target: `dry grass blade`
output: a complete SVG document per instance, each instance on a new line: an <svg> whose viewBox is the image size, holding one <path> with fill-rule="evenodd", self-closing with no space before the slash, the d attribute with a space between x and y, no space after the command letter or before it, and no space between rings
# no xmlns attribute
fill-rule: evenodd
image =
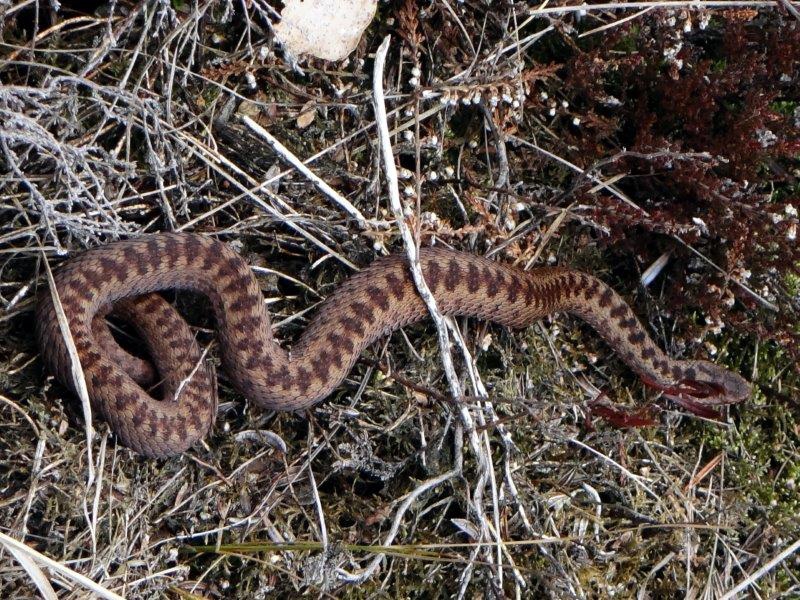
<svg viewBox="0 0 800 600"><path fill-rule="evenodd" d="M107 589L88 578L36 551L25 544L0 532L0 545L14 554L20 561L35 581L41 593L48 598L56 598L55 593L43 573L36 565L40 564L63 576L67 580L72 581L92 593L97 597L107 600L123 600L121 596Z"/></svg>
<svg viewBox="0 0 800 600"><path fill-rule="evenodd" d="M91 405L85 379L73 338L69 328L69 324L63 309L47 258L43 256L42 264L44 265L49 291L52 297L61 333L64 339L69 355L74 386L80 400L84 421L87 457L87 487L91 487L95 479L94 465L92 457L92 453L94 434Z"/></svg>
<svg viewBox="0 0 800 600"><path fill-rule="evenodd" d="M45 573L41 570L33 558L30 554L21 550L15 546L8 544L4 538L0 536L0 542L6 550L10 552L17 561L24 569L35 585L42 597L46 600L56 600L57 596Z"/></svg>

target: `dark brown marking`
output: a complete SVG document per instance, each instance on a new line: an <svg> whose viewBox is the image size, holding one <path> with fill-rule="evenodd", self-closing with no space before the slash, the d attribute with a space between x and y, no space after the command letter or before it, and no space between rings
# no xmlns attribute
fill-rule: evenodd
<svg viewBox="0 0 800 600"><path fill-rule="evenodd" d="M249 294L244 294L244 293L237 296L235 300L229 305L230 309L237 312L248 311L252 310L258 306L261 302L260 298L256 298Z"/></svg>
<svg viewBox="0 0 800 600"><path fill-rule="evenodd" d="M169 269L174 269L182 254L179 247L177 237L174 235L165 236L163 251L162 261L167 264Z"/></svg>
<svg viewBox="0 0 800 600"><path fill-rule="evenodd" d="M120 267L117 262L105 256L100 255L97 260L98 272L101 278L106 281L113 279L117 280L121 274L120 271Z"/></svg>
<svg viewBox="0 0 800 600"><path fill-rule="evenodd" d="M385 280L388 290L395 300L401 300L405 295L406 287L403 280L392 272L388 272L385 277Z"/></svg>
<svg viewBox="0 0 800 600"><path fill-rule="evenodd" d="M585 289L584 294L587 299L591 299L596 295L598 291L600 286L600 282L595 278L591 278L589 286Z"/></svg>
<svg viewBox="0 0 800 600"><path fill-rule="evenodd" d="M370 301L375 303L382 311L388 310L390 303L385 291L376 285L370 285L365 290Z"/></svg>
<svg viewBox="0 0 800 600"><path fill-rule="evenodd" d="M536 290L535 286L533 282L530 278L526 278L524 286L524 291L525 301L528 306L532 305L534 301Z"/></svg>
<svg viewBox="0 0 800 600"><path fill-rule="evenodd" d="M327 350L321 350L311 362L313 375L317 380L324 381L328 377L331 367L331 357Z"/></svg>
<svg viewBox="0 0 800 600"><path fill-rule="evenodd" d="M134 427L138 429L141 428L146 419L146 413L141 410L136 410L131 420Z"/></svg>
<svg viewBox="0 0 800 600"><path fill-rule="evenodd" d="M509 303L515 303L520 294L522 289L522 285L519 279L520 278L512 277L510 283L507 287L507 299Z"/></svg>
<svg viewBox="0 0 800 600"><path fill-rule="evenodd" d="M218 277L229 280L228 285L235 283L238 287L240 280L240 263L238 257L234 256L230 256L221 258L215 262L218 270Z"/></svg>
<svg viewBox="0 0 800 600"><path fill-rule="evenodd" d="M447 273L445 277L444 284L446 289L451 291L456 289L461 279L461 271L458 263L455 259L451 259L448 264Z"/></svg>
<svg viewBox="0 0 800 600"><path fill-rule="evenodd" d="M104 362L97 366L97 374L104 380L109 380L112 376L114 372L114 368L109 364Z"/></svg>
<svg viewBox="0 0 800 600"><path fill-rule="evenodd" d="M123 253L126 263L126 268L133 267L139 277L143 277L149 273L148 265L142 259L141 254L131 247L124 247Z"/></svg>
<svg viewBox="0 0 800 600"><path fill-rule="evenodd" d="M435 291L438 287L441 277L441 269L439 265L436 261L430 261L427 266L427 270L424 274L424 278L431 291Z"/></svg>
<svg viewBox="0 0 800 600"><path fill-rule="evenodd" d="M355 301L350 304L351 310L356 317L366 325L370 325L374 320L374 310L367 302Z"/></svg>
<svg viewBox="0 0 800 600"><path fill-rule="evenodd" d="M237 350L241 354L245 354L249 352L252 347L252 343L249 337L242 337L235 341L233 345Z"/></svg>
<svg viewBox="0 0 800 600"><path fill-rule="evenodd" d="M578 278L574 272L571 271L567 273L566 284L570 289L572 293L576 293L578 286Z"/></svg>
<svg viewBox="0 0 800 600"><path fill-rule="evenodd" d="M240 331L246 332L250 335L255 335L260 329L263 322L259 315L255 314L245 314L241 315L235 315L236 321L236 325Z"/></svg>
<svg viewBox="0 0 800 600"><path fill-rule="evenodd" d="M492 268L488 266L484 266L482 276L488 298L493 299L499 293L500 285L503 281L500 273L499 272L496 279L492 272Z"/></svg>
<svg viewBox="0 0 800 600"><path fill-rule="evenodd" d="M469 293L473 293L477 292L480 286L480 275L479 271L477 267L473 262L468 265L466 280L467 278L467 288Z"/></svg>
<svg viewBox="0 0 800 600"><path fill-rule="evenodd" d="M544 305L548 311L551 310L554 303L555 294L557 293L557 283L551 280L545 283L544 288Z"/></svg>
<svg viewBox="0 0 800 600"><path fill-rule="evenodd" d="M249 284L249 280L245 281L242 277L239 276L238 272L233 272L233 273L226 271L226 274L221 275L221 279L225 281L224 285L220 286L219 291L222 296L232 297L244 292Z"/></svg>
<svg viewBox="0 0 800 600"><path fill-rule="evenodd" d="M298 379L294 382L297 386L300 392L304 394L310 385L310 378L311 372L303 366L299 366L297 370Z"/></svg>
<svg viewBox="0 0 800 600"><path fill-rule="evenodd" d="M202 258L201 270L204 272L211 272L217 268L219 263L218 255L213 252L205 252L201 254Z"/></svg>
<svg viewBox="0 0 800 600"><path fill-rule="evenodd" d="M646 337L645 333L640 330L635 331L631 331L628 336L628 341L632 344L637 345L641 344L645 341Z"/></svg>
<svg viewBox="0 0 800 600"><path fill-rule="evenodd" d="M186 251L189 257L193 259L202 255L205 249L205 247L202 242L201 238L195 235L191 235L186 237L184 242Z"/></svg>
<svg viewBox="0 0 800 600"><path fill-rule="evenodd" d="M185 437L187 429L187 419L183 414L179 414L175 416L175 423L178 429L181 433L181 437Z"/></svg>
<svg viewBox="0 0 800 600"><path fill-rule="evenodd" d="M146 246L143 254L147 259L153 270L158 270L161 265L162 246L160 241L160 237L156 236L146 238Z"/></svg>
<svg viewBox="0 0 800 600"><path fill-rule="evenodd" d="M92 369L99 363L101 359L101 355L97 351L90 349L80 357L80 360L82 368L87 371Z"/></svg>
<svg viewBox="0 0 800 600"><path fill-rule="evenodd" d="M629 309L627 305L623 303L621 303L612 308L609 314L612 318L616 319L620 319L627 314Z"/></svg>
<svg viewBox="0 0 800 600"><path fill-rule="evenodd" d="M354 318L350 317L342 316L339 321L343 330L357 335L362 335L364 328L360 321Z"/></svg>
<svg viewBox="0 0 800 600"><path fill-rule="evenodd" d="M280 371L273 373L271 378L270 385L278 386L284 391L288 390L291 386L292 379L289 375L289 373L284 370L280 370Z"/></svg>
<svg viewBox="0 0 800 600"><path fill-rule="evenodd" d="M612 302L614 295L613 291L607 287L603 292L598 299L598 304L601 308L605 308L609 306Z"/></svg>
<svg viewBox="0 0 800 600"><path fill-rule="evenodd" d="M334 332L329 332L327 338L329 345L335 352L339 353L343 351L344 353L349 354L354 350L354 344L350 337L341 335Z"/></svg>

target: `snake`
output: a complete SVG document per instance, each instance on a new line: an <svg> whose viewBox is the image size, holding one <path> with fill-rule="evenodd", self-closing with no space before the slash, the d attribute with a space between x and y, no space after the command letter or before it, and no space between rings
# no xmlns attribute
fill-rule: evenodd
<svg viewBox="0 0 800 600"><path fill-rule="evenodd" d="M36 302L36 333L44 363L62 384L76 393L81 372L92 409L105 419L122 444L143 455L158 458L181 454L208 434L217 413L216 373L181 314L161 294L168 290L186 290L207 296L213 310L222 365L233 387L255 405L278 411L299 411L316 405L339 387L365 348L394 330L425 319L430 313L415 285L406 255L396 254L381 257L340 283L319 307L289 352L276 341L259 282L246 260L224 242L198 233L154 233L95 247L64 261ZM688 405L725 405L743 401L751 395L751 385L739 374L706 360L674 360L659 348L628 304L612 288L593 275L566 267L544 267L525 270L474 254L433 246L419 249L420 270L443 316L470 316L519 330L553 313L569 313L588 323L645 383ZM151 360L136 358L120 345L109 328L109 314L128 323L140 334ZM66 337L71 337L80 368L73 364Z"/></svg>

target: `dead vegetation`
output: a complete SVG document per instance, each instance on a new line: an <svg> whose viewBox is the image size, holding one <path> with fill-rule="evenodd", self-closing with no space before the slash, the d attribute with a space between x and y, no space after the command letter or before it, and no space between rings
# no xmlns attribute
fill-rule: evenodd
<svg viewBox="0 0 800 600"><path fill-rule="evenodd" d="M651 3L631 3L623 10L469 2L384 2L354 55L342 63L296 62L271 44L274 9L261 0L197 2L44 3L0 2L0 532L55 561L43 569L62 598L88 595L76 571L122 597L257 598L306 593L321 597L716 597L745 589L762 598L800 591L798 368L800 153L800 23L791 3L743 3L706 11L696 2L655 11ZM631 408L655 399L585 327L561 316L516 334L470 320L449 323L454 368L447 379L432 326L397 332L366 354L338 393L303 415L265 413L234 394L221 374L221 406L213 435L179 459L150 462L118 446L100 421L90 455L76 402L43 372L31 334L34 296L46 286L43 260L54 266L71 251L146 232L187 229L218 236L245 255L262 280L278 335L290 345L313 308L346 275L381 253L402 247L380 154L372 90L375 53L385 35L392 35L383 75L391 139L407 221L425 243L442 243L523 266L563 263L594 271L628 297L672 356L711 357L753 379L758 390L751 403L731 409L721 422L701 421L660 402L657 427L619 430L591 417L587 408L599 389ZM1 597L35 596L35 570L4 537L0 576ZM213 324L197 298L171 294L213 352Z"/></svg>

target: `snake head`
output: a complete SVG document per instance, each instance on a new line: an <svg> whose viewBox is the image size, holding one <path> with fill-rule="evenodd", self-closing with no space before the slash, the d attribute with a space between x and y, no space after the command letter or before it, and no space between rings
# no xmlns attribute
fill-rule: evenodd
<svg viewBox="0 0 800 600"><path fill-rule="evenodd" d="M674 384L661 388L665 397L674 401L690 411L703 416L710 416L716 414L711 407L727 405L743 402L751 396L752 385L739 375L716 364L706 361L685 361L680 364L683 377Z"/></svg>

